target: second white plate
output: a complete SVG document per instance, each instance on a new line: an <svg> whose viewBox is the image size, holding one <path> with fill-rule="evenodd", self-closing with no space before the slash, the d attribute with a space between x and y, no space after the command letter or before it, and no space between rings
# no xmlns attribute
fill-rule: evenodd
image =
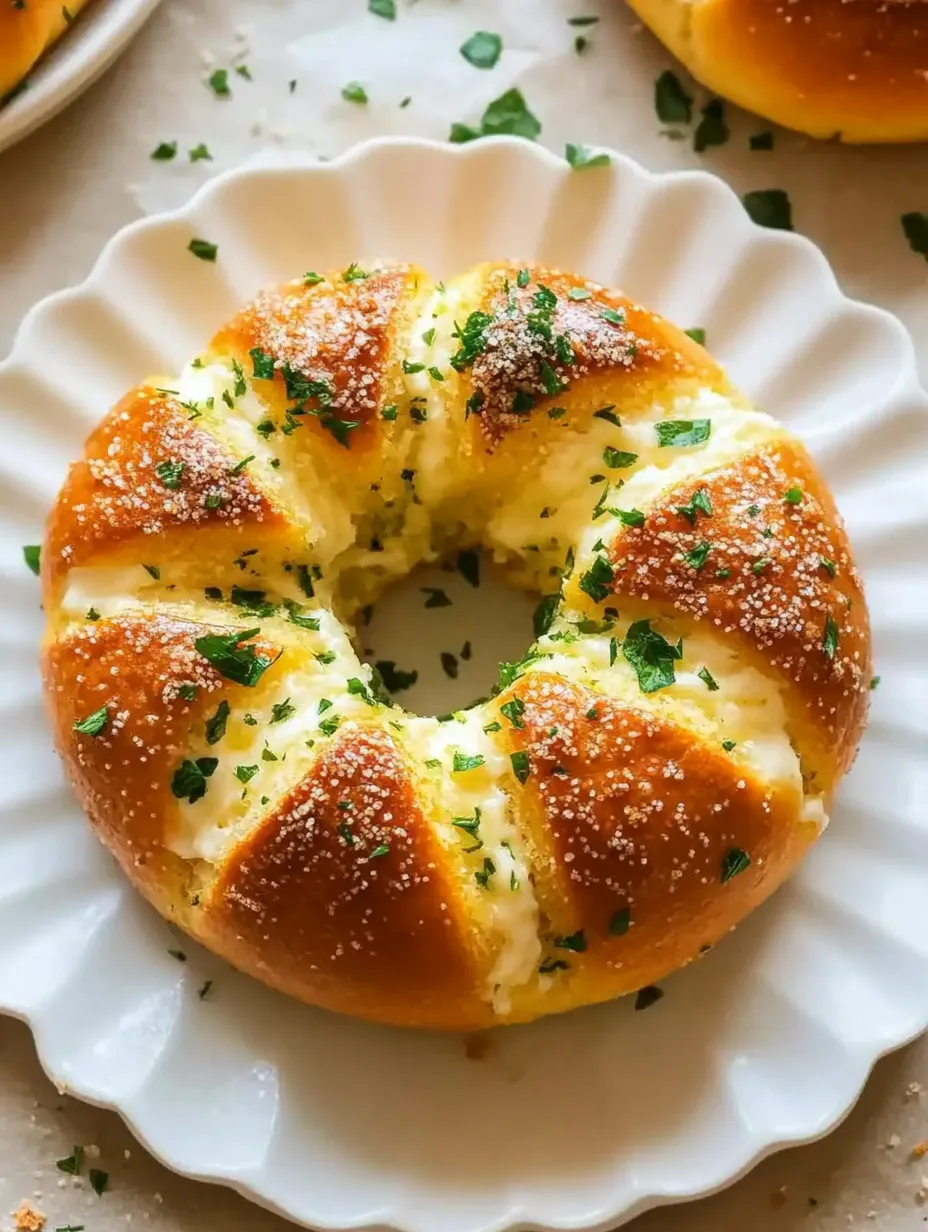
<svg viewBox="0 0 928 1232"><path fill-rule="evenodd" d="M245 170L213 181L182 211L133 225L110 243L87 284L46 301L29 316L0 375L5 448L0 453L0 850L0 1006L31 1021L45 1066L61 1086L119 1109L153 1152L179 1171L228 1183L305 1224L334 1228L388 1225L409 1232L472 1232L522 1225L544 1228L611 1227L649 1207L720 1187L772 1148L823 1134L854 1100L874 1060L928 1024L928 757L928 624L928 420L907 334L891 316L844 299L820 253L800 238L756 229L723 183L700 173L653 176L617 155L608 169L578 173L531 144L501 139L458 149L423 142L377 141L331 163ZM664 999L641 1014L627 1001L496 1033L484 1060L468 1060L461 1039L378 1028L313 1011L273 994L185 942L186 964L169 956L178 939L125 885L64 787L42 715L36 659L41 626L36 583L22 568L21 544L39 541L43 517L86 432L125 389L149 373L175 371L261 283L368 255L418 260L439 278L487 257L514 256L561 265L624 288L685 326L705 327L710 345L752 397L808 440L845 513L869 590L881 683L858 764L844 786L829 831L793 881L702 963L666 982ZM186 249L192 235L219 244L217 264L197 262Z"/></svg>
<svg viewBox="0 0 928 1232"><path fill-rule="evenodd" d="M104 72L158 4L160 0L95 0L75 18L74 28L66 32L29 75L27 88L0 110L0 151L12 145L61 110Z"/></svg>

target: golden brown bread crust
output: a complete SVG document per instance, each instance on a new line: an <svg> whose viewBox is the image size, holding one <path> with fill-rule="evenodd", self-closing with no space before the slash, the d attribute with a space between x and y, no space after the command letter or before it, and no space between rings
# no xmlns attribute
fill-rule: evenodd
<svg viewBox="0 0 928 1232"><path fill-rule="evenodd" d="M443 293L412 267L333 275L269 292L222 330L178 384L198 395L139 388L109 413L72 470L49 522L42 572L49 623L43 666L57 743L93 824L137 886L161 911L228 960L281 990L331 1009L392 1023L466 1029L524 1020L619 995L659 979L715 942L783 881L820 829L829 797L856 749L866 710L870 639L861 586L832 500L805 451L745 403L701 346L617 292L555 270L500 263L479 267ZM553 625L522 664L507 670L498 696L446 725L384 706L332 613L351 612L434 548L483 540L528 588L561 588ZM642 613L719 664L720 679L663 680L657 695L632 673L622 642ZM662 420L715 414L720 430L685 448L658 448ZM733 742L721 716L747 699L750 712ZM628 491L640 494L640 525L616 520ZM583 582L595 556L612 572L600 592ZM526 547L526 526L553 529ZM330 521L342 539L327 547Z"/></svg>
<svg viewBox="0 0 928 1232"><path fill-rule="evenodd" d="M698 0L629 0L633 8L707 88L769 119L814 136L853 142L916 141L928 138L928 6L921 0Z"/></svg>
<svg viewBox="0 0 928 1232"><path fill-rule="evenodd" d="M291 518L268 498L247 467L239 469L241 460L198 425L196 412L180 404L177 398L146 385L124 397L86 441L84 458L72 466L49 521L43 563L45 581L53 592L67 571L90 562L112 564L124 559L158 563L186 547L190 534L205 528L210 535L211 549L231 561L237 544L265 543L269 539L291 540ZM139 535L146 542L140 559Z"/></svg>
<svg viewBox="0 0 928 1232"><path fill-rule="evenodd" d="M793 869L818 831L815 826L798 820L796 792L760 782L726 750L695 738L692 732L542 671L520 680L507 695L523 701L522 726L506 732L511 747L527 752L530 768L525 790L536 843L548 852L548 869L535 875L541 906L550 921L543 965L550 967L570 1002L605 1000L654 983L701 954L769 894Z"/></svg>
<svg viewBox="0 0 928 1232"><path fill-rule="evenodd" d="M248 969L284 990L324 1007L390 1022L433 1027L490 1024L487 1006L478 995L477 973L466 941L467 921L461 917L461 902L443 868L446 857L425 819L412 775L390 734L370 725L345 726L295 788L231 854L221 876L205 900L197 934L218 949L245 960Z"/></svg>
<svg viewBox="0 0 928 1232"><path fill-rule="evenodd" d="M763 668L776 674L790 697L791 730L809 782L818 782L828 795L855 755L865 722L872 669L868 617L859 576L854 566L847 537L831 496L801 444L787 439L745 456L722 470L666 490L649 510L643 527L625 527L607 548L614 571L613 595L646 599L658 609L672 609L716 626L729 639L740 642ZM692 504L697 490L705 494L712 513L706 514Z"/></svg>
<svg viewBox="0 0 928 1232"><path fill-rule="evenodd" d="M66 6L58 0L27 0L19 5L10 2L0 5L0 101L24 80L40 58L68 28L72 20L85 5L88 0L70 0Z"/></svg>

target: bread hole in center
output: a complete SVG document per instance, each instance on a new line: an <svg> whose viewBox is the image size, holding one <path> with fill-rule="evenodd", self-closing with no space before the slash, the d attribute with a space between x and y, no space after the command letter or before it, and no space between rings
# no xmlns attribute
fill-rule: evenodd
<svg viewBox="0 0 928 1232"><path fill-rule="evenodd" d="M356 624L356 639L362 658L379 670L387 691L396 703L420 715L440 715L465 708L489 695L497 681L500 662L520 660L533 640L533 614L539 598L507 585L485 555L477 551L457 552L440 565L420 566L389 589L373 607L360 612Z"/></svg>

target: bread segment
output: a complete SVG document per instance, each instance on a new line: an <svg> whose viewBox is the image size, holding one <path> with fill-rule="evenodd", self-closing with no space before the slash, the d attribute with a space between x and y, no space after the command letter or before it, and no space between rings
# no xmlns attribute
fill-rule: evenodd
<svg viewBox="0 0 928 1232"><path fill-rule="evenodd" d="M441 287L409 265L315 273L266 293L225 327L175 380L151 382L128 395L92 435L50 518L43 559L46 689L59 747L92 822L136 885L168 916L241 969L314 1004L390 1023L459 1029L522 1021L629 992L692 960L778 886L826 823L832 795L863 730L870 666L866 607L839 516L810 459L777 422L748 404L699 344L618 292L555 270L506 262L478 266ZM518 664L504 664L490 700L443 718L410 716L381 692L344 622L419 562L481 544L512 581L541 595L534 641Z"/></svg>

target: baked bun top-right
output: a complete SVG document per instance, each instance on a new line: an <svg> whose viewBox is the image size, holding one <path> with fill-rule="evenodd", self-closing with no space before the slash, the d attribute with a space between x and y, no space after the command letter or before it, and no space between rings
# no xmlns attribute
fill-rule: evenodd
<svg viewBox="0 0 928 1232"><path fill-rule="evenodd" d="M850 143L919 141L928 138L928 2L922 0L628 0L634 10L703 85L722 96L781 125L821 138L837 138Z"/></svg>

